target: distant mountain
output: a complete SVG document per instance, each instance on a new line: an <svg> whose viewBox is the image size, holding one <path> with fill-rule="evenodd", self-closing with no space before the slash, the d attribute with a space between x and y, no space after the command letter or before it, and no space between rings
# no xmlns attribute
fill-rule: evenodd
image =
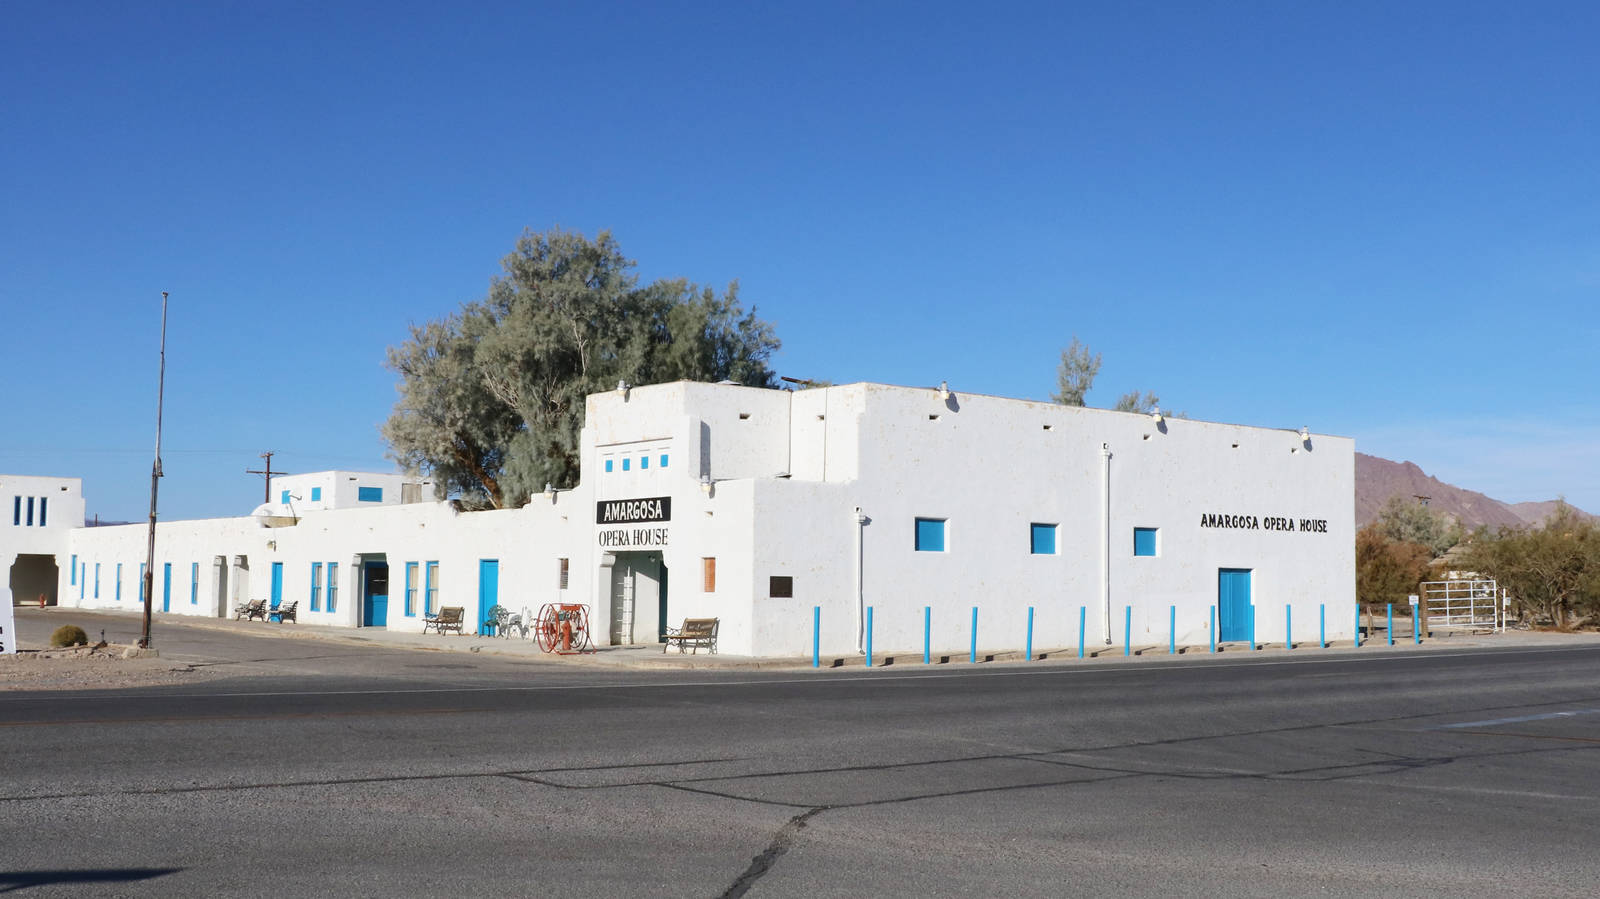
<svg viewBox="0 0 1600 899"><path fill-rule="evenodd" d="M1380 510L1391 496L1398 495L1405 497L1428 496L1430 508L1451 514L1469 530L1485 524L1491 527L1537 524L1555 509L1556 500L1508 504L1479 493L1448 484L1428 475L1412 462L1396 462L1356 452L1355 467L1355 517L1358 528L1376 519Z"/></svg>

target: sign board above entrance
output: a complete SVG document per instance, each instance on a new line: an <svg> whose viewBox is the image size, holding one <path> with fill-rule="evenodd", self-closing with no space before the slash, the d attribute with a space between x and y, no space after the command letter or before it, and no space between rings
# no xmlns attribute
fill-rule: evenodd
<svg viewBox="0 0 1600 899"><path fill-rule="evenodd" d="M660 497L617 500L603 500L597 502L596 524L602 525L632 523L663 522L671 520L671 497Z"/></svg>

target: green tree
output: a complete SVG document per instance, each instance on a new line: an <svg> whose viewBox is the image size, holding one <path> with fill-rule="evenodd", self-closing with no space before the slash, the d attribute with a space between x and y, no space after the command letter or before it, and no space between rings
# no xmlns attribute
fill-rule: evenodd
<svg viewBox="0 0 1600 899"><path fill-rule="evenodd" d="M579 446L586 396L618 386L678 380L732 381L753 386L772 386L774 378L766 363L779 344L771 326L740 306L736 281L722 293L676 278L639 286L633 268L608 231L593 239L557 228L547 233L524 232L483 301L467 304L457 315L413 330L410 341L389 351L389 367L400 376L400 400L383 430L392 456L409 470L434 476L437 492L495 508L517 507L545 485L572 486L579 476Z"/></svg>
<svg viewBox="0 0 1600 899"><path fill-rule="evenodd" d="M1142 394L1136 390L1122 395L1112 408L1117 411L1130 412L1145 412L1159 407L1159 397L1149 391Z"/></svg>
<svg viewBox="0 0 1600 899"><path fill-rule="evenodd" d="M1051 399L1058 404L1081 407L1085 405L1086 394L1090 390L1102 364L1101 354L1093 353L1074 336L1069 346L1062 351L1058 372L1058 390Z"/></svg>
<svg viewBox="0 0 1600 899"><path fill-rule="evenodd" d="M1460 542L1464 536L1462 527L1453 516L1435 510L1418 500L1396 495L1390 497L1380 511L1377 521L1383 532L1390 540L1420 544L1427 547L1435 558Z"/></svg>
<svg viewBox="0 0 1600 899"><path fill-rule="evenodd" d="M1492 577L1505 587L1525 617L1529 615L1547 620L1560 629L1574 628L1600 613L1600 525L1563 503L1538 527L1502 527L1492 532L1482 527L1473 536L1463 560L1465 566Z"/></svg>
<svg viewBox="0 0 1600 899"><path fill-rule="evenodd" d="M1429 548L1417 543L1389 538L1379 523L1374 522L1358 530L1356 537L1356 588L1358 601L1366 604L1407 603L1409 595L1417 592L1419 583L1427 576L1433 556Z"/></svg>

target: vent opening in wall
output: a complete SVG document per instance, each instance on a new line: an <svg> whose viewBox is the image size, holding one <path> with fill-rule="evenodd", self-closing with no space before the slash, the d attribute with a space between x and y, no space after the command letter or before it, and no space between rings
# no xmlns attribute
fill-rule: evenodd
<svg viewBox="0 0 1600 899"><path fill-rule="evenodd" d="M793 598L793 576L769 576L769 598Z"/></svg>
<svg viewBox="0 0 1600 899"><path fill-rule="evenodd" d="M738 414L738 419L742 421L749 420L751 416L749 412L742 412Z"/></svg>
<svg viewBox="0 0 1600 899"><path fill-rule="evenodd" d="M1145 434L1141 436L1143 440L1147 441L1151 438L1149 434Z"/></svg>
<svg viewBox="0 0 1600 899"><path fill-rule="evenodd" d="M1054 431L1054 426L1050 424L1046 424L1042 426L1044 431Z"/></svg>
<svg viewBox="0 0 1600 899"><path fill-rule="evenodd" d="M1239 445L1238 441L1231 444L1231 448L1235 449L1239 448L1240 443Z"/></svg>
<svg viewBox="0 0 1600 899"><path fill-rule="evenodd" d="M936 414L928 414L928 420L932 421L936 421L940 420L940 415Z"/></svg>

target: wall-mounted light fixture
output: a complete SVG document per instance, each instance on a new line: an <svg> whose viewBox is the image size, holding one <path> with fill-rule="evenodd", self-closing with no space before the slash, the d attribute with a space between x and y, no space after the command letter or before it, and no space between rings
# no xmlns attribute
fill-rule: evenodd
<svg viewBox="0 0 1600 899"><path fill-rule="evenodd" d="M546 497L552 504L555 502L556 494L556 490L551 482L547 482L543 491Z"/></svg>
<svg viewBox="0 0 1600 899"><path fill-rule="evenodd" d="M1303 426L1299 432L1300 439L1303 441L1309 441L1311 434L1310 436L1309 427Z"/></svg>
<svg viewBox="0 0 1600 899"><path fill-rule="evenodd" d="M713 482L709 475L703 475L700 482L700 486L703 493L708 497L712 497L714 493L714 489Z"/></svg>
<svg viewBox="0 0 1600 899"><path fill-rule="evenodd" d="M628 398L630 387L625 380L619 380L616 389L619 395L623 397L626 400Z"/></svg>
<svg viewBox="0 0 1600 899"><path fill-rule="evenodd" d="M939 388L939 396L941 400L948 400L950 397L950 392L947 381L941 381Z"/></svg>
<svg viewBox="0 0 1600 899"><path fill-rule="evenodd" d="M1164 420L1164 416L1159 408L1154 408L1150 411L1150 415L1154 423L1158 425L1162 424Z"/></svg>

